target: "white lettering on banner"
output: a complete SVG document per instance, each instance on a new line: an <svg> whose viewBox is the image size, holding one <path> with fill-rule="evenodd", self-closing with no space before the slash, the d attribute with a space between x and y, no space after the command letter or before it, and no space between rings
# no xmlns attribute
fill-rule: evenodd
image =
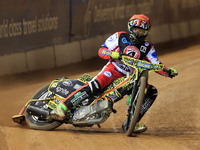
<svg viewBox="0 0 200 150"><path fill-rule="evenodd" d="M196 6L200 6L199 0L181 0L177 1L171 0L169 1L170 7L174 10L172 11L177 11L178 12L180 8L185 9L191 8L195 8Z"/></svg>
<svg viewBox="0 0 200 150"><path fill-rule="evenodd" d="M42 32L56 30L58 29L58 16L51 17L49 14L44 15L43 13L42 17L35 16L34 19L30 20L28 20L24 18L23 17L21 21L15 21L14 18L8 19L3 19L2 23L1 21L0 24L0 38L5 38L21 36L25 35L29 35L34 34L38 32Z"/></svg>
<svg viewBox="0 0 200 150"><path fill-rule="evenodd" d="M120 3L119 1L117 4L117 6L105 8L102 4L98 5L95 5L95 3L89 1L89 3L88 5L90 6L88 10L86 12L85 19L85 23L87 23L92 20L90 20L90 19L93 9L94 11L94 21L95 23L105 21L112 21L116 19L121 19L129 17L135 12L133 12L137 7L137 11L142 10L143 13L145 14L149 14L151 11L151 7L154 3L154 0L149 0L149 1L138 4L134 4L134 3L128 5L124 5L124 2Z"/></svg>
<svg viewBox="0 0 200 150"><path fill-rule="evenodd" d="M139 4L132 3L130 4L125 5L124 2L117 2L116 6L111 7L107 7L107 8L103 5L102 4L96 5L94 1L89 1L87 10L86 11L84 18L84 34L86 34L86 35L90 33L91 27L93 23L97 23L105 21L111 21L111 22L114 26L114 21L118 19L122 19L130 17L135 13L138 11L138 12L142 12L147 15L151 13L151 10L154 3L154 0L148 0L147 2L143 2Z"/></svg>

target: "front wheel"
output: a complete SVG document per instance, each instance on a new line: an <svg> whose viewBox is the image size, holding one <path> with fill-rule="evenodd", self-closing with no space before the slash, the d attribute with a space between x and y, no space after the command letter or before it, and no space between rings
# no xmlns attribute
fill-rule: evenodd
<svg viewBox="0 0 200 150"><path fill-rule="evenodd" d="M50 121L42 119L37 116L36 116L29 114L26 110L25 112L25 119L27 124L31 129L44 130L51 130L56 128L60 126L62 123L58 121L52 120L54 121ZM32 98L33 99L45 99L52 93L48 92L48 90L49 84L45 86L38 91ZM48 101L34 101L36 102L31 102L27 107L30 105L34 105L40 107L44 107L44 105L47 105ZM46 109L48 109L47 107Z"/></svg>
<svg viewBox="0 0 200 150"><path fill-rule="evenodd" d="M139 117L143 101L145 93L146 86L147 82L147 76L144 74L143 74L136 85L134 91L131 96L131 101L133 101L132 106L129 106L129 108L127 118L123 124L122 127L127 136L131 136L134 130Z"/></svg>

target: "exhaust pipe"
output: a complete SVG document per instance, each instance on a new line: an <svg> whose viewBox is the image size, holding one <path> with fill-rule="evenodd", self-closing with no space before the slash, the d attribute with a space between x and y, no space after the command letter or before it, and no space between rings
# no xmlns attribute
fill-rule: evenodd
<svg viewBox="0 0 200 150"><path fill-rule="evenodd" d="M50 110L44 109L39 106L33 105L29 105L27 109L26 110L26 111L28 114L36 116L42 119L47 120L48 117L49 119L50 114Z"/></svg>

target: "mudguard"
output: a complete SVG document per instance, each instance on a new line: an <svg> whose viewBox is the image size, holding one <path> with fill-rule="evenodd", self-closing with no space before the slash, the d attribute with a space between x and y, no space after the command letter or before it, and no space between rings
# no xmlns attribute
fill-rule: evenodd
<svg viewBox="0 0 200 150"><path fill-rule="evenodd" d="M49 85L48 91L49 91L56 95L57 96L64 98L65 98L73 92L91 80L92 80L93 77L87 74L84 74L81 78L76 80L72 79L63 78L57 79L51 82L50 87Z"/></svg>

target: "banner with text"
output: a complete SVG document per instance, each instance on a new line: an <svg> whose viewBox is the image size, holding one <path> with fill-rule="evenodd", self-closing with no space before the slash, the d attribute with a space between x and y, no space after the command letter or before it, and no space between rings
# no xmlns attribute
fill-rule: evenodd
<svg viewBox="0 0 200 150"><path fill-rule="evenodd" d="M69 0L62 0L58 1L54 0L27 1L21 0L14 1L10 0L2 0L0 3L0 55L5 54L13 53L46 46L60 43L64 43L69 42L70 18L70 14L69 10L70 10Z"/></svg>
<svg viewBox="0 0 200 150"><path fill-rule="evenodd" d="M163 1L159 0L111 0L76 0L76 2L72 1L72 35L74 35L73 39L75 40L83 38L91 37L95 35L99 35L109 33L111 33L122 30L127 30L127 21L133 14L138 13L142 13L150 17L153 26L161 25L166 23L170 24L171 23L176 23L194 20L195 19L200 19L200 15L194 15L199 14L200 6L200 0L167 0Z"/></svg>
<svg viewBox="0 0 200 150"><path fill-rule="evenodd" d="M123 30L127 31L127 21L134 13L142 13L148 15L151 19L151 24L154 26L165 24L170 24L200 19L200 15L193 15L195 14L199 14L200 6L199 0L167 0L163 1L159 0L96 0L52 0L28 1L20 0L16 1L10 0L0 0L0 55L8 54L25 51L32 49L80 40L99 35L104 35L108 33L112 33Z"/></svg>

